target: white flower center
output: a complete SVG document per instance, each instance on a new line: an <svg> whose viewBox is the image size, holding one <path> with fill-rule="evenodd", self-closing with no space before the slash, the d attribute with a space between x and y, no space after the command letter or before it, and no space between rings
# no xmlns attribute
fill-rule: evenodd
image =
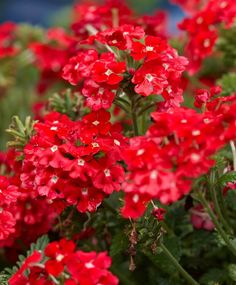
<svg viewBox="0 0 236 285"><path fill-rule="evenodd" d="M50 129L50 130L55 131L57 131L58 128L56 126L52 126Z"/></svg>
<svg viewBox="0 0 236 285"><path fill-rule="evenodd" d="M148 74L144 77L150 82L155 78L150 74Z"/></svg>
<svg viewBox="0 0 236 285"><path fill-rule="evenodd" d="M87 262L86 264L85 262L85 267L88 269L94 268L94 266L92 262Z"/></svg>
<svg viewBox="0 0 236 285"><path fill-rule="evenodd" d="M58 150L58 146L55 145L51 147L51 151L54 152L56 152Z"/></svg>
<svg viewBox="0 0 236 285"><path fill-rule="evenodd" d="M63 254L58 254L56 258L57 261L59 262L63 260L64 256Z"/></svg>
<svg viewBox="0 0 236 285"><path fill-rule="evenodd" d="M109 69L104 73L108 76L110 76L113 72Z"/></svg>
<svg viewBox="0 0 236 285"><path fill-rule="evenodd" d="M93 145L91 146L95 147L99 147L99 144L95 142L91 144Z"/></svg>
<svg viewBox="0 0 236 285"><path fill-rule="evenodd" d="M82 195L86 196L88 193L88 189L87 188L83 188L82 191Z"/></svg>
<svg viewBox="0 0 236 285"><path fill-rule="evenodd" d="M150 178L154 180L155 179L158 177L158 171L157 170L153 170L150 175Z"/></svg>
<svg viewBox="0 0 236 285"><path fill-rule="evenodd" d="M107 177L111 176L110 170L109 169L105 169L104 172L105 176Z"/></svg>
<svg viewBox="0 0 236 285"><path fill-rule="evenodd" d="M118 140L114 139L114 144L118 145L119 146L120 146L120 142Z"/></svg>
<svg viewBox="0 0 236 285"><path fill-rule="evenodd" d="M78 70L80 64L78 63L77 63L74 68L76 70Z"/></svg>
<svg viewBox="0 0 236 285"><path fill-rule="evenodd" d="M133 197L133 202L136 203L139 201L139 195L137 194L136 193Z"/></svg>
<svg viewBox="0 0 236 285"><path fill-rule="evenodd" d="M201 132L199 131L201 130L194 130L193 132L192 130L192 135L195 136L199 136Z"/></svg>
<svg viewBox="0 0 236 285"><path fill-rule="evenodd" d="M96 126L99 125L100 122L96 120L92 123L92 124Z"/></svg>
<svg viewBox="0 0 236 285"><path fill-rule="evenodd" d="M148 46L146 47L146 51L153 51L154 49L154 47Z"/></svg>
<svg viewBox="0 0 236 285"><path fill-rule="evenodd" d="M203 18L202 17L198 17L196 21L197 24L202 24L203 22Z"/></svg>
<svg viewBox="0 0 236 285"><path fill-rule="evenodd" d="M191 160L194 162L199 162L201 157L199 157L201 156L195 153L194 153L192 154L191 155Z"/></svg>
<svg viewBox="0 0 236 285"><path fill-rule="evenodd" d="M83 159L78 159L78 165L80 166L84 166L85 162Z"/></svg>
<svg viewBox="0 0 236 285"><path fill-rule="evenodd" d="M51 179L53 183L56 183L58 181L58 177L55 175L53 175Z"/></svg>
<svg viewBox="0 0 236 285"><path fill-rule="evenodd" d="M142 155L145 151L144 149L139 149L137 152L137 154L138 156Z"/></svg>
<svg viewBox="0 0 236 285"><path fill-rule="evenodd" d="M207 48L210 46L210 40L209 39L205 39L203 43L203 45L206 49Z"/></svg>

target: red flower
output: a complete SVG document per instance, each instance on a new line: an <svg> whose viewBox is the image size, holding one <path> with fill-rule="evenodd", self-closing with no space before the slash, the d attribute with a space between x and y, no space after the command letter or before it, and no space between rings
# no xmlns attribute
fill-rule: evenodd
<svg viewBox="0 0 236 285"><path fill-rule="evenodd" d="M135 85L135 91L139 94L144 96L148 96L152 94L160 94L163 92L164 88L168 86L167 75L167 74L164 67L162 66L158 60L153 60L143 64L135 73L133 78L132 79L132 83L136 84Z"/></svg>
<svg viewBox="0 0 236 285"><path fill-rule="evenodd" d="M164 215L165 217L166 210L162 208L154 208L152 212L152 215L159 221L165 220L164 219Z"/></svg>
<svg viewBox="0 0 236 285"><path fill-rule="evenodd" d="M75 56L71 58L70 59L68 63L64 66L63 71L62 77L66 80L72 85L76 85L85 78L89 77L90 75L92 65L98 58L98 54L96 50L91 49L84 52L80 52Z"/></svg>
<svg viewBox="0 0 236 285"><path fill-rule="evenodd" d="M200 204L198 205L197 205L193 208L190 211L191 217L191 221L193 225L196 229L204 229L208 231L210 231L214 230L215 226L211 219L209 215Z"/></svg>
<svg viewBox="0 0 236 285"><path fill-rule="evenodd" d="M25 259L21 267L9 280L9 284L12 285L23 285L27 284L27 278L23 275L26 270L31 268L35 263L39 263L40 262L42 258L42 254L38 251L35 250L32 254ZM31 282L30 284L32 284ZM24 282L26 283L23 283Z"/></svg>
<svg viewBox="0 0 236 285"><path fill-rule="evenodd" d="M111 264L111 259L107 256L106 252L97 254L93 252L86 253L81 251L78 251L71 256L67 263L67 267L69 272L73 277L79 284L85 284L94 285L98 284L111 285L118 285L118 279L107 270Z"/></svg>
<svg viewBox="0 0 236 285"><path fill-rule="evenodd" d="M9 235L15 232L15 228L16 220L13 216L11 212L7 211L1 209L0 214L0 241L8 238Z"/></svg>
<svg viewBox="0 0 236 285"><path fill-rule="evenodd" d="M131 56L136 60L140 60L144 58L147 60L151 60L159 57L161 53L167 49L168 48L167 41L161 38L152 36L146 36L144 45L140 42L133 42L131 52Z"/></svg>
<svg viewBox="0 0 236 285"><path fill-rule="evenodd" d="M89 79L85 81L83 86L82 93L86 98L86 105L92 109L93 111L97 111L100 109L106 109L110 108L113 102L115 95L115 93L109 88L111 87L104 84L104 86L98 84L92 80Z"/></svg>
<svg viewBox="0 0 236 285"><path fill-rule="evenodd" d="M109 85L115 85L117 84L123 80L123 74L126 70L126 66L125 62L116 62L114 58L114 55L110 53L106 53L108 54L103 54L99 61L98 59L94 64L92 70L92 79L97 82L100 83L106 83Z"/></svg>
<svg viewBox="0 0 236 285"><path fill-rule="evenodd" d="M48 245L45 249L45 256L49 257L50 259L46 261L45 266L46 271L50 274L56 277L59 276L64 269L64 265L65 265L69 256L74 252L75 246L74 242L72 241L68 241L65 239L63 239L58 242L53 242Z"/></svg>

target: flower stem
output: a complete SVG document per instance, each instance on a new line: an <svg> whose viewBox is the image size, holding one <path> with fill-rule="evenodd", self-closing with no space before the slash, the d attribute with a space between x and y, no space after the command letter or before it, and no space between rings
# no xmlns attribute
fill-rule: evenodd
<svg viewBox="0 0 236 285"><path fill-rule="evenodd" d="M136 114L134 110L133 109L131 114L132 116L133 125L134 135L137 136L139 135L138 126L137 122L137 118Z"/></svg>
<svg viewBox="0 0 236 285"><path fill-rule="evenodd" d="M161 247L164 253L169 259L173 264L182 276L187 280L189 285L199 285L199 283L193 279L191 275L189 275L189 274L180 264L167 248L165 246L163 243L160 243L160 247Z"/></svg>
<svg viewBox="0 0 236 285"><path fill-rule="evenodd" d="M217 230L221 236L224 241L226 245L232 253L236 256L236 249L230 240L228 236L223 229L217 219L210 206L209 206L207 201L201 192L200 192L198 196L200 201L207 211Z"/></svg>
<svg viewBox="0 0 236 285"><path fill-rule="evenodd" d="M223 225L225 229L228 233L232 234L232 230L231 228L225 219L222 213L217 196L216 189L216 187L218 186L214 185L214 182L215 176L213 172L211 172L210 175L210 183L209 188L212 200L213 200L214 206L215 211L218 217Z"/></svg>
<svg viewBox="0 0 236 285"><path fill-rule="evenodd" d="M236 150L234 142L231 140L230 143L231 148L233 157L233 168L235 172L236 170Z"/></svg>
<svg viewBox="0 0 236 285"><path fill-rule="evenodd" d="M137 119L138 119L137 115L136 111L137 113L136 106L136 101L137 97L135 95L137 94L133 93L135 94L131 94L130 98L131 102L131 115L133 126L134 135L137 136L139 135L138 124Z"/></svg>

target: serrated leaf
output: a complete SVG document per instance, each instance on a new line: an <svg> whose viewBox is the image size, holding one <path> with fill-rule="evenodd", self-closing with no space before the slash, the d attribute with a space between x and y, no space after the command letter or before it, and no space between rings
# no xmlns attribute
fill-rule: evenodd
<svg viewBox="0 0 236 285"><path fill-rule="evenodd" d="M3 285L8 285L8 281L10 276L4 271L3 270L0 274L0 284Z"/></svg>
<svg viewBox="0 0 236 285"><path fill-rule="evenodd" d="M129 242L127 236L121 231L114 235L114 237L113 237L110 249L110 256L113 257L126 251L128 247Z"/></svg>
<svg viewBox="0 0 236 285"><path fill-rule="evenodd" d="M47 235L43 235L35 242L37 243L32 243L29 250L27 251L25 256L21 255L18 256L19 261L15 264L18 264L12 268L6 268L5 271L9 273L11 277L22 265L25 259L32 254L35 250L42 251L43 251L46 246L49 242L49 239Z"/></svg>

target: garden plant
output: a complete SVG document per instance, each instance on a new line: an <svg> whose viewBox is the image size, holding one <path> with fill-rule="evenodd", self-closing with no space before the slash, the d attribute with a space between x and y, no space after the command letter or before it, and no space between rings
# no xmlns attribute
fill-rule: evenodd
<svg viewBox="0 0 236 285"><path fill-rule="evenodd" d="M62 27L52 27L47 29L9 22L0 25L0 129L1 133L0 172L0 228L1 264L0 285L171 285L236 285L236 0L171 0L172 5L178 5L184 12L184 18L178 25L178 32L174 33L168 30L169 16L164 10L153 11L152 15L141 15L122 0L107 0L103 2L80 1L71 9L70 22Z"/></svg>

